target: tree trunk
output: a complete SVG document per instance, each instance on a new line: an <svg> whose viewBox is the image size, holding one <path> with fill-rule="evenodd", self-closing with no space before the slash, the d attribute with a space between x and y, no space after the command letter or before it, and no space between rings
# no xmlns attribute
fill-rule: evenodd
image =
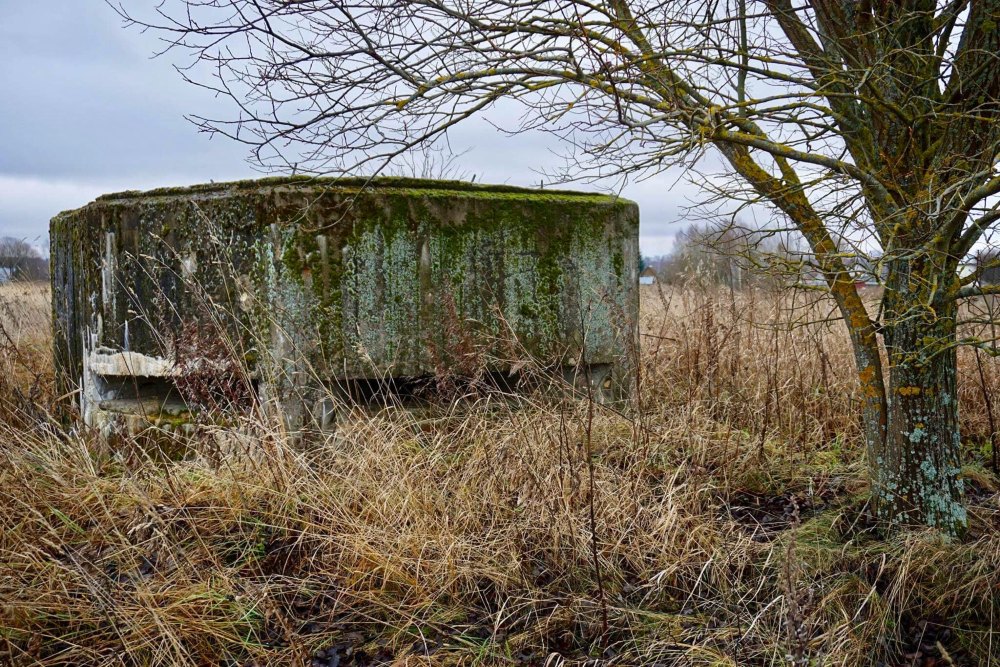
<svg viewBox="0 0 1000 667"><path fill-rule="evenodd" d="M873 501L877 518L893 524L924 524L952 535L962 534L967 524L967 516L962 501L962 482L960 478L960 442L957 393L956 321L957 309L952 295L926 272L920 271L920 260L911 260L890 272L885 301L885 341L889 365L885 440L873 465Z"/></svg>

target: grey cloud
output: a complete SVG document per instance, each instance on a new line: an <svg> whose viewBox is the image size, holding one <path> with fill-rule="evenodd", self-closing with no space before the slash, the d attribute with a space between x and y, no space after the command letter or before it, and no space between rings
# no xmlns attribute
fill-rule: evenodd
<svg viewBox="0 0 1000 667"><path fill-rule="evenodd" d="M90 180L152 177L170 174L188 174L190 178L207 178L219 173L247 173L244 148L225 141L206 141L183 117L183 113L220 107L207 93L183 83L167 59L150 60L149 55L158 45L149 36L137 42L135 33L122 30L115 12L101 2L70 0L47 0L43 3L2 0L0 7L0 77L9 95L0 112L0 174Z"/></svg>
<svg viewBox="0 0 1000 667"><path fill-rule="evenodd" d="M4 99L0 106L0 234L42 239L47 232L47 220L61 209L82 205L101 192L247 177L257 173L246 163L247 147L220 137L210 140L183 118L185 114L233 116L232 105L182 81L169 57L150 59L151 54L161 46L156 37L122 29L117 15L99 0L46 0L42 2L0 0L0 80ZM560 164L552 152L559 147L552 137L538 133L508 138L480 119L454 132L454 148L471 150L460 158L460 168L480 181L530 185L538 184L537 169ZM690 187L672 187L676 174L629 186L622 194L638 201L642 209L644 253L660 254L681 218Z"/></svg>

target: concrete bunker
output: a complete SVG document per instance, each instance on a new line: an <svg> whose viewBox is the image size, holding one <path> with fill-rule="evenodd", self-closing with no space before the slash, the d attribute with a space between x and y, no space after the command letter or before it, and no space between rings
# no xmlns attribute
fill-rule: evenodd
<svg viewBox="0 0 1000 667"><path fill-rule="evenodd" d="M586 382L600 401L628 396L634 383L632 362L637 333L638 209L631 201L597 194L396 178L363 179L290 177L106 195L81 208L58 215L51 221L52 289L56 370L62 392L76 396L83 420L94 427L132 420L157 424L185 422L193 410L208 405L233 410L252 404L280 410L290 428L330 427L336 398L367 386L392 386L441 374L510 376L529 359Z"/></svg>

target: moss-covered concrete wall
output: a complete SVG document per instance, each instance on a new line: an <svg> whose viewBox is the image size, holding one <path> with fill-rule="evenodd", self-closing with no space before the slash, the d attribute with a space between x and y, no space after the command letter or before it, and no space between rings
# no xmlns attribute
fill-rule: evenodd
<svg viewBox="0 0 1000 667"><path fill-rule="evenodd" d="M602 195L406 179L329 179L285 178L107 195L82 208L60 214L51 223L53 307L57 367L65 390L87 385L92 356L128 353L132 363L141 358L166 360L155 368L169 368L188 340L211 328L260 373L271 390L340 378L407 377L484 368L503 371L527 355L558 365L575 362L584 350L588 364L617 364L634 342L637 310L638 212L634 203Z"/></svg>

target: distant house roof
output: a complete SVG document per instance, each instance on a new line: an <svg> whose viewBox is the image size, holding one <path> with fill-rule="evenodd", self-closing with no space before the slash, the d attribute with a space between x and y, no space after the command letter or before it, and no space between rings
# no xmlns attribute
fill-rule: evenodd
<svg viewBox="0 0 1000 667"><path fill-rule="evenodd" d="M639 274L641 278L642 277L656 277L656 271L651 267L647 267Z"/></svg>

